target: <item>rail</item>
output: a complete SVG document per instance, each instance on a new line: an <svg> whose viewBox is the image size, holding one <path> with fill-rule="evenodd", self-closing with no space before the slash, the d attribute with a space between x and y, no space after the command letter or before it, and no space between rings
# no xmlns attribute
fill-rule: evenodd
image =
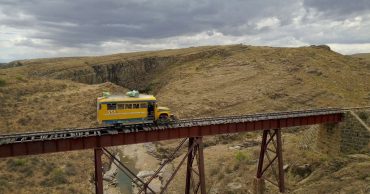
<svg viewBox="0 0 370 194"><path fill-rule="evenodd" d="M189 119L183 119L174 121L168 124L160 125L152 125L148 124L140 125L125 125L118 127L107 126L105 127L88 128L78 129L65 129L54 131L47 131L31 132L0 135L0 145L18 143L59 139L65 139L83 137L87 137L109 135L142 131L162 130L166 129L188 127L223 124L240 123L254 121L275 119L292 118L304 116L313 116L340 113L350 110L349 108L345 109L337 108L326 108L324 109L318 109L294 111L289 111L265 113L260 113L235 116L213 117L209 117ZM359 110L359 107L355 108ZM364 108L370 108L369 106Z"/></svg>

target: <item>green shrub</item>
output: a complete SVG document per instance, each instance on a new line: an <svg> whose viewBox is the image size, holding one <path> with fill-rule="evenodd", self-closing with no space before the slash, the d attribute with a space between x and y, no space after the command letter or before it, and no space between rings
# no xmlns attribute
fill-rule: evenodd
<svg viewBox="0 0 370 194"><path fill-rule="evenodd" d="M368 118L368 114L365 112L359 112L358 115L362 120L366 122Z"/></svg>
<svg viewBox="0 0 370 194"><path fill-rule="evenodd" d="M240 162L240 161L244 161L248 159L246 155L242 152L238 151L240 152L237 152L236 157L235 155L236 160Z"/></svg>
<svg viewBox="0 0 370 194"><path fill-rule="evenodd" d="M9 159L7 162L8 169L13 170L17 170L21 168L22 167L26 166L27 160L25 159Z"/></svg>
<svg viewBox="0 0 370 194"><path fill-rule="evenodd" d="M2 87L6 86L6 81L1 79L0 80L0 87Z"/></svg>
<svg viewBox="0 0 370 194"><path fill-rule="evenodd" d="M51 187L59 185L66 184L68 183L67 175L66 174L63 170L59 168L54 168L50 173L50 177L46 177L45 180L44 180L40 183L42 186Z"/></svg>
<svg viewBox="0 0 370 194"><path fill-rule="evenodd" d="M8 178L4 177L0 177L0 193L5 193L6 189L7 191L10 186Z"/></svg>
<svg viewBox="0 0 370 194"><path fill-rule="evenodd" d="M9 159L7 162L7 166L9 170L14 171L20 172L25 177L29 177L33 175L33 166L29 161L29 160L25 158L22 158L18 159Z"/></svg>
<svg viewBox="0 0 370 194"><path fill-rule="evenodd" d="M66 173L61 169L54 169L51 174L51 179L55 185L64 184L68 183L67 176L66 178Z"/></svg>
<svg viewBox="0 0 370 194"><path fill-rule="evenodd" d="M16 76L16 79L22 82L27 82L27 80L21 76Z"/></svg>
<svg viewBox="0 0 370 194"><path fill-rule="evenodd" d="M218 175L219 169L220 168L212 168L210 172L211 177L214 177L217 173Z"/></svg>
<svg viewBox="0 0 370 194"><path fill-rule="evenodd" d="M27 162L26 159L16 159L14 163L16 166L22 166L26 165Z"/></svg>

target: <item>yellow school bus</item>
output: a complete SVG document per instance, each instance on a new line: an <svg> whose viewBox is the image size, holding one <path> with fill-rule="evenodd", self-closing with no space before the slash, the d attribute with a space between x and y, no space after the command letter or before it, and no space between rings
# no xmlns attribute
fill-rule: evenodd
<svg viewBox="0 0 370 194"><path fill-rule="evenodd" d="M158 107L156 98L152 95L141 94L137 91L131 91L124 95L112 95L109 93L105 92L102 97L97 98L97 119L99 123L110 125L131 124L156 123L165 123L169 121L171 117L169 108L163 107Z"/></svg>

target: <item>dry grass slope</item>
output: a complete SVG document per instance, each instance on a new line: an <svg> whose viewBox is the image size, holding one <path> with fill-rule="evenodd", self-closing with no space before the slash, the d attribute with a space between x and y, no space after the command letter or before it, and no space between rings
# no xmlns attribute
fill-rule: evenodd
<svg viewBox="0 0 370 194"><path fill-rule="evenodd" d="M320 107L340 107L370 105L370 62L360 58L340 55L323 47L284 48L256 47L241 45L199 47L149 52L143 52L94 57L80 57L26 60L14 62L12 67L0 69L0 133L27 131L49 130L61 128L95 126L95 99L104 91L120 93L137 88L144 91L156 94L161 104L170 107L178 117L192 117L239 114L277 110L287 110ZM0 193L90 193L93 187L89 181L93 172L91 151L84 151L31 157L10 158L0 161ZM334 160L323 155L297 150L294 143L299 134L286 135L285 146L291 147L293 154L287 154L287 162L298 165L311 160L315 167L316 178L309 179L302 183L300 177L287 178L294 189L302 189L298 194L319 185L321 180L330 184L330 188L352 189L351 184L357 185L369 183L369 177L360 173L361 177L348 178L348 184L344 185L336 177L351 177L350 169L369 167L369 162L364 159L355 159L347 158L335 176L329 176L325 170ZM240 153L228 150L226 146L219 145L206 148L207 172L209 184L219 189L232 181L231 177L237 177L238 182L243 182L242 192L248 192L248 187L255 171L256 147L244 149ZM260 137L256 135L244 134L224 143L233 144ZM214 170L218 166L224 166L219 173ZM211 153L225 153L216 157ZM176 186L179 182L173 187L175 191L181 187ZM322 193L332 193L328 190Z"/></svg>

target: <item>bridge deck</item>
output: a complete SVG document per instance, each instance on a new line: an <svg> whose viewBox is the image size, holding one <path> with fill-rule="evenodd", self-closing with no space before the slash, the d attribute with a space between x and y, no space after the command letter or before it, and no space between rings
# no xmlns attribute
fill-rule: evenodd
<svg viewBox="0 0 370 194"><path fill-rule="evenodd" d="M212 135L261 130L281 128L316 124L341 122L345 110L341 109L331 109L322 109L298 111L282 112L266 113L236 116L206 118L179 120L174 123L169 125L153 126L148 125L140 126L126 126L119 128L104 127L80 129L67 129L58 131L38 132L24 133L4 135L0 135L0 158L14 156L38 154L67 151L113 146L166 140L189 137L196 137Z"/></svg>

